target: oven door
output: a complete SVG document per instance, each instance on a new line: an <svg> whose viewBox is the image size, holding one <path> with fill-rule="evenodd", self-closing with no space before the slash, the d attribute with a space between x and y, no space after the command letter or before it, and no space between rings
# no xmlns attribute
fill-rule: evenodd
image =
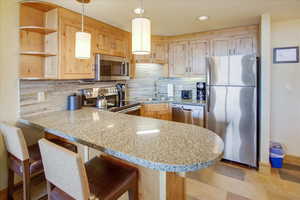
<svg viewBox="0 0 300 200"><path fill-rule="evenodd" d="M96 57L96 79L99 80L129 80L130 78L130 70L129 72L130 66L129 61L125 59L120 57L108 56L97 54Z"/></svg>

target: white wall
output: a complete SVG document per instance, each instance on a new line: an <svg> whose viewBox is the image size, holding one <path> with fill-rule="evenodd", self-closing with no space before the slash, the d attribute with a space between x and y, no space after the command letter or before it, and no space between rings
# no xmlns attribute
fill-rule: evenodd
<svg viewBox="0 0 300 200"><path fill-rule="evenodd" d="M291 155L300 156L300 63L295 64L272 64L272 86L271 121L271 139L283 143L287 149L287 153ZM272 22L272 48L278 47L300 46L300 19L294 20L276 22Z"/></svg>
<svg viewBox="0 0 300 200"><path fill-rule="evenodd" d="M261 16L261 28L260 26L261 32L261 61L261 105L260 116L261 120L260 121L261 125L260 132L260 162L269 163L269 153L270 131L270 120L271 84L271 18L269 14L265 14Z"/></svg>
<svg viewBox="0 0 300 200"><path fill-rule="evenodd" d="M19 5L16 0L0 0L0 121L7 121L14 122L18 118L19 108L19 85L18 78L19 56L19 40L18 42L19 35L18 31L19 17ZM6 161L6 156L4 148L3 142L0 138L0 190L6 187L7 176Z"/></svg>

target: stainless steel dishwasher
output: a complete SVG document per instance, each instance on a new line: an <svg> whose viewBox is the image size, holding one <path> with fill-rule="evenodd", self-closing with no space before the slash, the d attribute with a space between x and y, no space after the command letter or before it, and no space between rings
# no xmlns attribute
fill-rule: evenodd
<svg viewBox="0 0 300 200"><path fill-rule="evenodd" d="M203 127L205 127L205 106L197 105L190 105L176 104L172 104L172 120L178 122L179 122L196 125Z"/></svg>

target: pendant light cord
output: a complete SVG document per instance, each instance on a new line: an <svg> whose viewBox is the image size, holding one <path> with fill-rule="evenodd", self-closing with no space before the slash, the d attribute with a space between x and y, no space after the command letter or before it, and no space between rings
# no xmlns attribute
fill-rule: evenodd
<svg viewBox="0 0 300 200"><path fill-rule="evenodd" d="M82 24L81 22L81 29L83 33L84 31L84 11L85 13L84 7L84 3L82 3L82 13L81 20Z"/></svg>
<svg viewBox="0 0 300 200"><path fill-rule="evenodd" d="M142 18L144 11L144 9L143 0L140 0L140 4L141 10L140 15Z"/></svg>

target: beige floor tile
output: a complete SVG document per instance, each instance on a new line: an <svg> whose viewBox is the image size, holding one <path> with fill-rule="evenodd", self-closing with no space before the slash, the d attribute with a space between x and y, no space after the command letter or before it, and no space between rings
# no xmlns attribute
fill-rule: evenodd
<svg viewBox="0 0 300 200"><path fill-rule="evenodd" d="M224 176L214 172L212 169L206 169L201 171L190 173L187 174L187 177L194 178L192 179L197 180L205 184L207 184L213 186L222 190L230 192L252 199L257 200L255 199L263 200L267 199L267 193L264 187L260 185L258 185L252 184L248 182L235 179L230 177Z"/></svg>
<svg viewBox="0 0 300 200"><path fill-rule="evenodd" d="M186 186L187 196L189 196L195 199L200 200L226 200L227 192L225 191L206 184L204 184L198 181L191 179L186 178Z"/></svg>
<svg viewBox="0 0 300 200"><path fill-rule="evenodd" d="M227 199L225 200L250 200L250 199L236 194L232 193L229 192L227 195Z"/></svg>

